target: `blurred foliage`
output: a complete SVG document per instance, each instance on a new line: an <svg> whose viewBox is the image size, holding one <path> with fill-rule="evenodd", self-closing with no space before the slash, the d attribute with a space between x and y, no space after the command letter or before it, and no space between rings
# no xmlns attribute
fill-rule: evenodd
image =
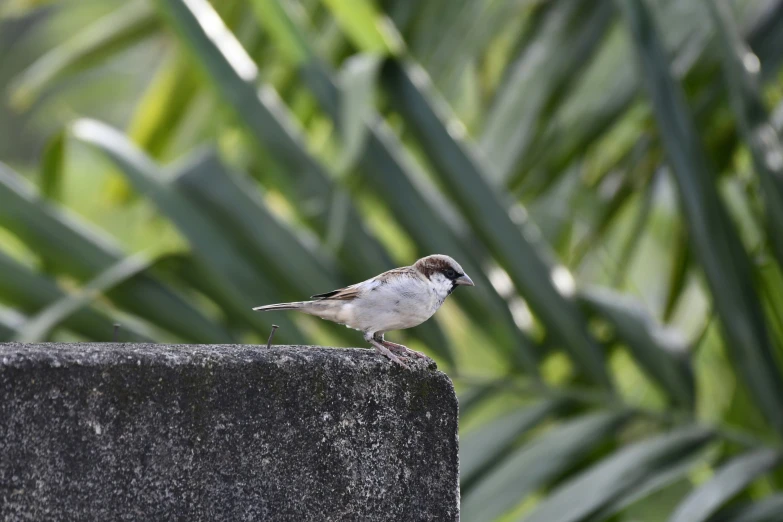
<svg viewBox="0 0 783 522"><path fill-rule="evenodd" d="M0 9L0 285L0 340L111 340L114 323L122 323L121 340L263 343L274 321L279 342L357 345L356 332L295 314L253 314L251 306L305 297L358 281L430 253L450 254L464 266L478 286L457 292L433 320L396 337L432 355L455 381L461 404L462 520L472 521L781 521L783 428L783 84L783 1L779 0L323 0L196 0L62 1L6 0Z"/></svg>

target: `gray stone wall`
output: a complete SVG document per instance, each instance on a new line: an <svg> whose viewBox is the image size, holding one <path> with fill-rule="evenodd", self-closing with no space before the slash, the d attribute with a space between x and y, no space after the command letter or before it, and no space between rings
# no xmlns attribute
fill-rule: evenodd
<svg viewBox="0 0 783 522"><path fill-rule="evenodd" d="M369 350L279 346L112 344L10 344L0 344L0 520L91 520L428 521L458 521L458 478L457 401L449 377L422 364L409 371L393 366Z"/></svg>

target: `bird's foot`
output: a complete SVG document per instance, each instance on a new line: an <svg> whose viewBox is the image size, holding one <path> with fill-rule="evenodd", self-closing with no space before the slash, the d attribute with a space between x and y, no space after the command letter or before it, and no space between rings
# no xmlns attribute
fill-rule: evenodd
<svg viewBox="0 0 783 522"><path fill-rule="evenodd" d="M427 360L431 360L431 358L424 354L420 352L411 349L403 345L389 341L384 340L380 342L393 352L404 356L418 358Z"/></svg>
<svg viewBox="0 0 783 522"><path fill-rule="evenodd" d="M380 342L391 351L398 354L404 355L408 355L408 348L403 345L384 340Z"/></svg>
<svg viewBox="0 0 783 522"><path fill-rule="evenodd" d="M375 340L369 340L370 344L375 348L378 353L384 356L394 363L398 364L404 368L408 369L408 365L404 362L388 348L379 342Z"/></svg>

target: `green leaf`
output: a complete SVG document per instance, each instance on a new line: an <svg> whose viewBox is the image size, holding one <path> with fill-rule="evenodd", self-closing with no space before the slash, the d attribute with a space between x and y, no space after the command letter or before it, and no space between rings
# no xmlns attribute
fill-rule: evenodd
<svg viewBox="0 0 783 522"><path fill-rule="evenodd" d="M524 518L525 522L576 522L586 520L607 505L625 496L633 493L634 489L644 483L647 477L677 466L681 461L690 459L694 453L703 449L705 445L713 439L715 433L703 428L689 426L624 448L575 476L556 488L528 517Z"/></svg>
<svg viewBox="0 0 783 522"><path fill-rule="evenodd" d="M471 482L492 464L497 462L503 455L521 435L537 426L563 406L563 401L557 400L545 400L530 406L512 411L484 424L480 427L462 436L460 442L460 482L465 492L470 490L465 485Z"/></svg>
<svg viewBox="0 0 783 522"><path fill-rule="evenodd" d="M585 85L573 92L571 97L550 118L544 131L538 133L534 144L529 147L529 154L522 158L513 185L517 189L525 173L536 170L545 171L550 178L561 172L605 135L606 131L619 124L638 98L640 78L628 65L624 50L630 42L619 33L619 38L612 37L596 61L607 63L594 65L587 73ZM699 128L706 134L728 134L729 138L733 137L731 125L719 109L725 94L718 83L712 81L717 63L714 56L703 51L709 40L702 29L697 36L693 36L694 29L703 27L704 9L698 2L676 3L656 3L660 9L664 27L680 26L676 39L667 31L671 41L669 48L675 51L674 61L680 66L675 72L681 77L699 79L691 82L709 86L709 91L696 109L696 120L703 123ZM777 4L768 8L769 13L757 12L754 22L746 32L747 40L762 63L762 74L777 71L777 63L781 58L779 36L783 30L783 17L775 15L782 8ZM724 157L720 167L732 158L733 139L725 140L712 149ZM611 77L612 81L607 84L606 77Z"/></svg>
<svg viewBox="0 0 783 522"><path fill-rule="evenodd" d="M672 317L675 311L677 305L685 289L690 266L691 250L686 227L678 220L675 224L673 253L666 292L666 296L663 314L663 319L668 322Z"/></svg>
<svg viewBox="0 0 783 522"><path fill-rule="evenodd" d="M178 127L187 116L200 91L200 84L194 70L178 49L165 59L137 105L128 130L131 140L154 157L162 157L174 139Z"/></svg>
<svg viewBox="0 0 783 522"><path fill-rule="evenodd" d="M279 50L292 65L298 65L310 59L313 52L308 39L303 37L297 29L297 25L305 24L306 15L296 2L272 0L252 0L252 5L257 19L270 34Z"/></svg>
<svg viewBox="0 0 783 522"><path fill-rule="evenodd" d="M765 307L768 311L768 315L779 339L783 339L783 273L775 263L767 262L758 269L759 281L764 299Z"/></svg>
<svg viewBox="0 0 783 522"><path fill-rule="evenodd" d="M746 503L726 510L712 518L710 522L781 522L783 519L783 494L773 494L751 504Z"/></svg>
<svg viewBox="0 0 783 522"><path fill-rule="evenodd" d="M518 504L534 491L548 484L590 454L596 447L614 434L628 419L627 415L611 412L602 412L583 416L554 428L513 452L499 465L483 476L473 488L462 497L461 513L463 520L493 520Z"/></svg>
<svg viewBox="0 0 783 522"><path fill-rule="evenodd" d="M590 62L591 57L602 41L614 17L614 8L612 4L603 0L573 0L566 2L560 2L547 11L533 42L523 47L522 53L511 66L507 81L500 88L487 119L481 141L481 150L492 165L490 171L494 182L502 185L514 174L519 161L528 151L537 130L557 98ZM561 52L571 48L573 52Z"/></svg>
<svg viewBox="0 0 783 522"><path fill-rule="evenodd" d="M36 314L51 304L71 297L60 289L55 281L48 277L35 272L0 251L0 295L4 301L27 314ZM111 339L113 325L117 320L103 311L92 307L85 307L68 314L61 322L64 327L91 340L104 341ZM124 339L136 341L148 341L152 338L149 332L143 332L131 324L124 324ZM14 337L23 327L19 323L13 333Z"/></svg>
<svg viewBox="0 0 783 522"><path fill-rule="evenodd" d="M416 5L410 7L406 16L407 20L401 20L402 24L397 26L406 32L406 45L410 45L410 55L425 59L433 56L442 38L441 31L433 28L443 28L451 26L464 8L469 4L469 0L431 0L427 2L415 2ZM390 5L385 8L387 12L394 10ZM397 14L398 21L401 14ZM395 4L402 3L398 0ZM405 10L404 6L400 9Z"/></svg>
<svg viewBox="0 0 783 522"><path fill-rule="evenodd" d="M783 4L779 1L767 5L765 11L752 22L746 38L755 54L759 57L762 67L762 73L766 79L771 79L779 69L783 60L780 49L783 44L783 16Z"/></svg>
<svg viewBox="0 0 783 522"><path fill-rule="evenodd" d="M420 69L389 60L384 68L382 82L387 93L420 143L424 152L431 161L445 191L451 195L466 218L511 278L517 288L552 334L558 338L582 371L594 381L607 387L611 386L604 362L603 352L587 331L585 320L573 299L572 275L564 268L553 263L549 249L537 238L537 233L525 219L525 210L506 201L490 186L477 159L464 141L455 138L459 132L459 123L445 117L446 108L439 105L436 110L426 73ZM517 223L512 221L511 214L518 217ZM555 278L561 287L555 285Z"/></svg>
<svg viewBox="0 0 783 522"><path fill-rule="evenodd" d="M40 186L40 191L43 196L54 201L60 201L62 197L62 187L64 180L65 148L65 130L57 131L46 144L43 154L40 171L41 175ZM40 261L44 271L48 273L54 273L56 268L51 265L55 262L42 256Z"/></svg>
<svg viewBox="0 0 783 522"><path fill-rule="evenodd" d="M417 13L423 5L430 5L421 3L416 0L380 0L380 6L385 13L389 16L394 24L400 31L405 32L410 22L413 21Z"/></svg>
<svg viewBox="0 0 783 522"><path fill-rule="evenodd" d="M36 61L11 82L11 102L19 109L25 109L38 99L47 87L62 79L91 67L121 50L136 44L154 34L159 28L159 23L148 3L135 1L126 4L88 27L77 32L75 36L55 47Z"/></svg>
<svg viewBox="0 0 783 522"><path fill-rule="evenodd" d="M322 0L328 8L345 34L361 52L397 55L403 50L404 44L394 25L383 15L377 12L372 2L368 0Z"/></svg>
<svg viewBox="0 0 783 522"><path fill-rule="evenodd" d="M304 237L295 229L282 222L267 209L261 190L237 173L229 172L212 151L205 149L192 152L187 163L176 168L171 177L171 181L199 210L224 231L224 236L257 267L263 267L268 276L283 283L288 289L288 294L295 299L349 283L340 274L335 260L310 238Z"/></svg>
<svg viewBox="0 0 783 522"><path fill-rule="evenodd" d="M725 0L709 0L705 2L709 8L723 52L723 67L732 105L741 129L742 135L752 154L754 166L760 181L761 195L764 201L767 223L768 239L779 265L783 268L783 146L776 130L770 122L760 91L760 60L749 48L741 38L731 7Z"/></svg>
<svg viewBox="0 0 783 522"><path fill-rule="evenodd" d="M125 257L124 253L111 239L68 212L45 201L13 171L0 162L0 224L22 240L43 258L49 260L59 273L66 273L80 280L88 280ZM229 343L233 340L227 332L205 316L182 296L153 277L145 275L134 278L133 284L122 285L109 292L109 297L122 308L191 342L214 343Z"/></svg>
<svg viewBox="0 0 783 522"><path fill-rule="evenodd" d="M726 346L740 374L756 399L760 410L778 431L783 432L783 382L772 352L772 347L759 298L753 284L751 263L715 187L714 179L696 129L690 117L682 90L672 78L668 59L645 3L640 0L618 0L630 27L664 146L679 189L681 205L689 226L689 235L695 255L703 269L727 338Z"/></svg>
<svg viewBox="0 0 783 522"><path fill-rule="evenodd" d="M20 342L41 342L47 339L50 332L57 327L67 319L83 309L101 294L116 286L147 269L150 265L150 260L144 256L139 255L123 259L99 274L81 288L79 292L65 296L53 302L27 321L20 330L15 339ZM104 334L108 337L109 330Z"/></svg>
<svg viewBox="0 0 783 522"><path fill-rule="evenodd" d="M637 93L634 85L615 84L610 89L610 93L606 95L606 100L595 109L574 121L561 122L554 117L546 129L538 134L535 141L529 148L528 156L520 159L516 175L509 181L510 187L520 192L528 172L555 173L551 177L556 178L567 170L576 160L597 143L614 125L619 125L621 116L628 112ZM549 183L554 183L557 179L552 179Z"/></svg>
<svg viewBox="0 0 783 522"><path fill-rule="evenodd" d="M374 112L374 96L382 60L379 55L361 54L353 56L346 60L339 75L339 82L341 90L339 126L342 138L342 146L338 170L345 175L353 168L364 149L369 130L367 123L368 119Z"/></svg>
<svg viewBox="0 0 783 522"><path fill-rule="evenodd" d="M62 194L63 172L65 157L65 131L59 131L52 136L48 141L44 149L41 167L41 194L45 197L57 201L61 200Z"/></svg>
<svg viewBox="0 0 783 522"><path fill-rule="evenodd" d="M736 457L718 469L713 477L690 494L677 508L670 518L668 522L706 522L722 506L758 478L780 464L783 457L778 451L769 449L759 449Z"/></svg>
<svg viewBox="0 0 783 522"><path fill-rule="evenodd" d="M484 61L493 52L492 45L502 38L503 31L518 30L517 27L530 18L524 14L530 7L521 2L501 0L485 2L463 2L453 18L448 21L441 19L438 23L438 31L431 31L435 37L432 49L411 48L411 54L422 60L422 64L430 73L441 91L450 101L455 98L460 87L468 80L478 79L481 75L470 69L477 63Z"/></svg>
<svg viewBox="0 0 783 522"><path fill-rule="evenodd" d="M580 291L579 298L592 312L605 320L613 327L615 334L629 349L634 359L647 374L658 382L664 392L676 402L691 409L695 406L695 387L692 367L689 359L687 341L679 332L656 323L649 313L639 301L606 288L593 287Z"/></svg>
<svg viewBox="0 0 783 522"><path fill-rule="evenodd" d="M231 306L230 312L242 318L262 335L267 333L269 325L260 315L252 313L252 308L260 303L275 303L281 295L271 280L262 277L238 250L226 240L224 232L208 219L180 193L153 162L116 130L97 121L84 119L76 122L72 128L73 136L81 141L98 149L113 161L137 191L145 195L155 204L159 211L170 219L187 239L198 261L202 263L208 276L214 281L213 288L221 290L225 297L223 302ZM287 317L280 317L281 330L279 335L290 342L303 342L304 337L294 323Z"/></svg>
<svg viewBox="0 0 783 522"><path fill-rule="evenodd" d="M650 473L637 485L625 495L610 503L595 516L595 520L607 520L633 506L638 502L647 499L652 495L680 481L687 480L689 473L704 460L704 452L694 452L689 457L679 461L675 464Z"/></svg>
<svg viewBox="0 0 783 522"><path fill-rule="evenodd" d="M642 191L640 203L630 231L618 259L617 265L618 269L612 281L613 286L620 286L625 282L628 272L633 264L634 257L638 250L648 228L653 209L654 197L654 178L650 177L644 185L638 190Z"/></svg>
<svg viewBox="0 0 783 522"><path fill-rule="evenodd" d="M625 170L619 185L599 211L598 216L595 223L584 239L578 243L572 256L571 264L577 266L581 263L585 255L592 251L593 246L601 243L621 212L633 199L638 192L642 192L639 213L631 233L626 247L621 254L617 262L618 269L614 278L616 285L622 281L630 263L630 257L634 251L637 243L643 237L642 228L648 218L652 206L654 194L652 183L657 165L650 162L643 157L649 149L649 140L640 140L638 149L629 153L627 161L622 161L616 168ZM594 182L597 186L600 181ZM610 174L608 169L605 174Z"/></svg>

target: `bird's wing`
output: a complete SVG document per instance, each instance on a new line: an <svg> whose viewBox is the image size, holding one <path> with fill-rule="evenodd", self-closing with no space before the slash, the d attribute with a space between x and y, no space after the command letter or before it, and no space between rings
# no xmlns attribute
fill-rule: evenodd
<svg viewBox="0 0 783 522"><path fill-rule="evenodd" d="M412 267L403 267L390 270L366 281L328 292L311 296L311 299L322 300L322 299L339 300L352 300L359 296L362 291L368 288L381 284L386 284L401 276L410 275L413 269Z"/></svg>
<svg viewBox="0 0 783 522"><path fill-rule="evenodd" d="M312 295L310 299L315 299L320 300L324 299L345 300L350 300L354 299L358 296L360 289L358 284L320 294Z"/></svg>

